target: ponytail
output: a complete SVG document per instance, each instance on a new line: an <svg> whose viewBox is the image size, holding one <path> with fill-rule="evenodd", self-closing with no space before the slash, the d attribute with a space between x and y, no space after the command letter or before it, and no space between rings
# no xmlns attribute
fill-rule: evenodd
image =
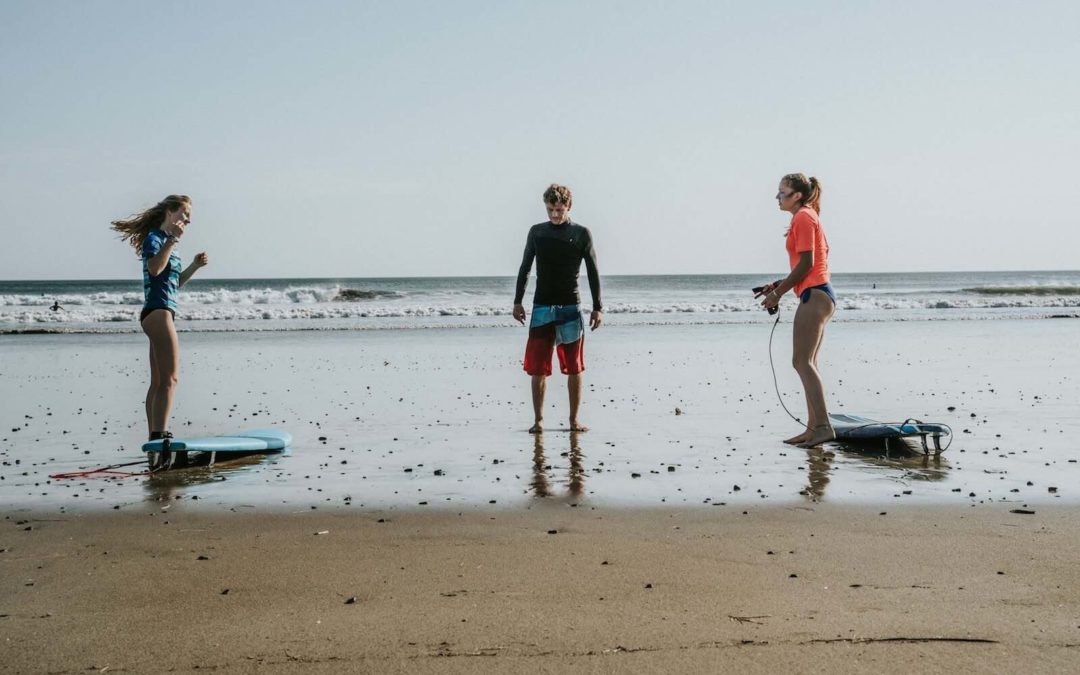
<svg viewBox="0 0 1080 675"><path fill-rule="evenodd" d="M809 179L810 189L809 197L806 198L805 205L810 207L816 212L820 214L821 185L819 180L815 177L811 176Z"/></svg>
<svg viewBox="0 0 1080 675"><path fill-rule="evenodd" d="M799 173L794 173L783 176L782 182L786 184L794 191L799 192L804 196L799 205L812 208L815 212L820 213L820 203L822 190L820 181L815 177L811 177L807 178L805 174Z"/></svg>

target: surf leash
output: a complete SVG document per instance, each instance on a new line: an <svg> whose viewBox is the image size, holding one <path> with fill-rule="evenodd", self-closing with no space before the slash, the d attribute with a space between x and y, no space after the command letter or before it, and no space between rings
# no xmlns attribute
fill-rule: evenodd
<svg viewBox="0 0 1080 675"><path fill-rule="evenodd" d="M773 356L773 343L775 332L780 320L780 306L776 305L776 317L770 331L768 350L770 367L774 383L774 388L781 406L786 413L797 423L805 427L806 425L786 407L779 386ZM947 428L948 443L937 452L943 453L950 447L955 437L950 425L943 423L926 423L914 418L909 418L900 423L890 422L875 422L854 427L848 430L853 430L881 425L898 427L903 433L903 427L910 423L919 424L933 424ZM756 293L760 287L753 289ZM912 437L910 436L902 436L899 438Z"/></svg>
<svg viewBox="0 0 1080 675"><path fill-rule="evenodd" d="M770 366L774 383L774 388L781 406L786 413L797 423L806 428L805 423L791 413L784 403L779 387L773 357L773 350L772 348L775 332L779 322L780 318L779 306L777 306L776 318L771 329L770 333L768 349Z"/></svg>
<svg viewBox="0 0 1080 675"><path fill-rule="evenodd" d="M770 366L774 382L774 386L779 402L786 413L796 422L805 426L802 421L791 413L784 403L779 387L773 357L772 348L775 332L780 319L780 314L778 311L770 333L768 350ZM851 428L849 431L879 425L893 426L903 430L903 427L910 423L919 424L924 424L923 421L913 418L909 418L901 422L875 422ZM935 422L927 424L933 424L947 428L948 443L939 452L945 452L951 445L955 437L951 426L944 423Z"/></svg>
<svg viewBox="0 0 1080 675"><path fill-rule="evenodd" d="M117 469L129 466L144 464L144 460L112 465L92 469L72 472L60 473L49 475L49 479L58 480L93 477L116 478L122 478L152 475L153 471L145 470L140 472L118 471Z"/></svg>

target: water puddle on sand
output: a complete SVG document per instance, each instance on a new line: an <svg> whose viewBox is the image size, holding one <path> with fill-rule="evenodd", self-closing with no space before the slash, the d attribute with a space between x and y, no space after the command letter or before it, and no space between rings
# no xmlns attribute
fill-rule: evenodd
<svg viewBox="0 0 1080 675"><path fill-rule="evenodd" d="M608 507L830 503L1026 504L1076 502L1080 497L1080 449L1073 441L1080 433L1074 402L1080 397L1080 352L1072 348L1075 327L1044 322L994 322L938 322L930 342L924 324L848 324L831 331L824 358L831 406L879 419L918 418L953 426L952 446L938 458L922 456L921 447L833 444L817 450L796 449L779 442L799 429L780 411L768 366L768 326L608 327L592 335L582 409L589 433L566 433L566 381L556 374L549 380L546 432L538 438L525 432L531 421L528 379L520 370L524 335L507 329L253 335L186 335L173 433L202 436L270 426L288 430L294 438L291 452L187 469L158 477L50 479L49 475L140 460L144 435L145 345L140 335L8 340L18 358L4 359L0 394L0 511L109 509L173 503L175 508L299 510L303 509L526 508L545 504ZM797 377L783 368L777 372L781 392L791 410L801 404Z"/></svg>
<svg viewBox="0 0 1080 675"><path fill-rule="evenodd" d="M682 507L692 505L735 506L824 502L837 503L909 502L960 505L989 501L1020 505L1076 500L1071 487L1080 471L1077 462L1043 463L1021 454L971 454L953 448L938 456L924 455L917 443L837 443L814 449L768 447L757 451L695 445L664 461L654 452L651 460L630 440L611 441L599 434L548 432L541 436L514 434L504 449L487 442L486 453L446 444L399 444L391 454L367 450L300 446L282 454L255 454L206 466L204 457L191 453L195 466L133 477L89 476L66 480L50 480L47 474L77 468L58 461L6 468L0 502L6 511L125 509L141 505L161 508L176 503L203 510L392 509L433 508L519 508L560 505L578 507Z"/></svg>

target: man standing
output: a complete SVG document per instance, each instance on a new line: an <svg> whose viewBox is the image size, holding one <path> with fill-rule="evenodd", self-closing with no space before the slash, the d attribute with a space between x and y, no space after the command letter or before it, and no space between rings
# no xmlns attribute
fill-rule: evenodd
<svg viewBox="0 0 1080 675"><path fill-rule="evenodd" d="M547 377L552 373L552 350L557 351L561 372L568 376L571 431L588 431L578 418L581 389L581 374L584 369L584 327L579 305L578 278L581 262L585 262L593 305L590 317L590 329L595 331L602 323L602 310L599 276L591 234L588 229L570 220L569 215L572 204L572 194L568 187L552 183L543 195L549 221L535 225L529 231L522 263L518 274L513 312L513 318L523 325L527 314L522 304L529 272L536 258L537 280L523 369L532 377L532 397L535 419L530 433L543 433L543 407Z"/></svg>

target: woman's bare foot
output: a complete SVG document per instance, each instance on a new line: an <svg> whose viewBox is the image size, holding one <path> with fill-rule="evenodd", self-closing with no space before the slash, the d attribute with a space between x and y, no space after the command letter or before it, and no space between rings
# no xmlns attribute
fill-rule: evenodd
<svg viewBox="0 0 1080 675"><path fill-rule="evenodd" d="M808 440L812 435L811 431L808 428L807 430L795 436L790 438L783 441L783 443L791 445L797 445L804 442Z"/></svg>
<svg viewBox="0 0 1080 675"><path fill-rule="evenodd" d="M574 420L570 420L569 429L572 432L586 432L590 429L588 427Z"/></svg>
<svg viewBox="0 0 1080 675"><path fill-rule="evenodd" d="M543 430L542 420L537 420L534 424L529 430L529 433L534 434L542 434Z"/></svg>
<svg viewBox="0 0 1080 675"><path fill-rule="evenodd" d="M830 424L816 426L812 429L812 433L810 437L798 445L798 447L805 448L812 448L817 447L826 442L832 441L836 439L835 431Z"/></svg>

